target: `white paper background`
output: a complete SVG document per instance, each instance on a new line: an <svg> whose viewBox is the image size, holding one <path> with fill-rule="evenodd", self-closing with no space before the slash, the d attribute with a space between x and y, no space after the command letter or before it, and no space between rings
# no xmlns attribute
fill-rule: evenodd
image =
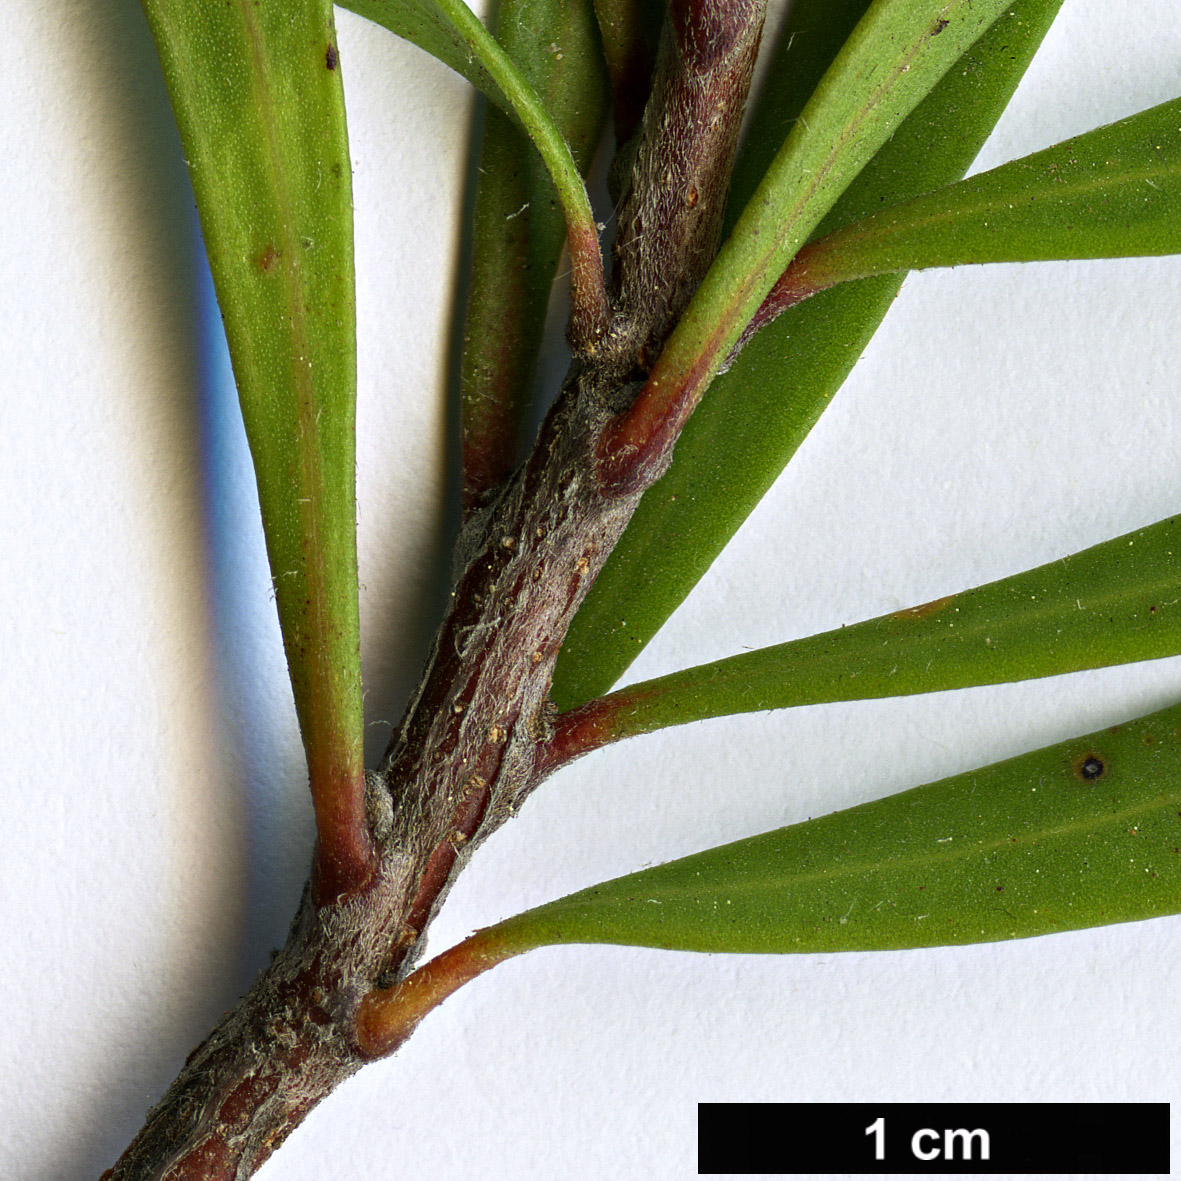
<svg viewBox="0 0 1181 1181"><path fill-rule="evenodd" d="M194 1044L281 942L304 876L312 837L297 740L245 465L214 353L187 182L146 28L133 0L9 0L5 7L6 102L0 112L0 522L0 833L0 1174L40 1181L94 1177L112 1161ZM537 952L487 975L435 1012L396 1060L368 1069L318 1108L260 1175L268 1181L368 1178L680 1178L694 1175L697 1101L1181 1100L1181 919L1008 944L879 955L726 958L577 946ZM785 476L631 674L637 678L907 606L1050 559L1179 511L1181 259L978 269L913 277L851 379ZM1181 694L1181 661L1167 661L1016 686L736 718L646 738L587 759L553 781L479 854L436 925L436 949L505 914L622 872L910 786L1159 707ZM469 108L465 86L411 48L343 13L339 29L355 166L361 347L359 464L364 644L374 754L418 669L442 579L449 417L444 380ZM1181 37L1175 0L1071 0L979 163L989 166L1181 93Z"/></svg>

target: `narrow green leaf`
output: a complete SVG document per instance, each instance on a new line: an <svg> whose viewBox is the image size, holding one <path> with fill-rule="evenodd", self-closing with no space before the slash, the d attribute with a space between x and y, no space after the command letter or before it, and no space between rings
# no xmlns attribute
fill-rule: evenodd
<svg viewBox="0 0 1181 1181"><path fill-rule="evenodd" d="M527 408L552 285L566 234L561 207L550 176L518 126L497 108L490 107L485 114L475 205L471 288L463 333L462 410L464 501L470 506L504 479L515 463L521 422ZM607 84L591 0L503 0L496 27L498 40L516 61L553 116L583 174L589 166L601 134L607 106Z"/></svg>
<svg viewBox="0 0 1181 1181"><path fill-rule="evenodd" d="M579 347L590 343L605 331L607 312L604 279L596 225L583 180L563 134L526 75L462 0L346 0L344 7L419 45L459 72L520 123L546 165L564 211L572 261L572 329Z"/></svg>
<svg viewBox="0 0 1181 1181"><path fill-rule="evenodd" d="M555 670L553 698L565 710L607 692L700 578L783 469L865 348L902 283L892 276L847 284L790 309L746 347L729 371L716 378L679 439L670 470L647 495L574 620ZM843 195L819 229L826 231L963 175L999 117L1058 10L1062 0L1021 0L986 34L907 119ZM847 26L856 22L858 4L829 5L829 0L803 0L795 5L733 181L734 204L752 194L786 125L796 119L834 44L809 31L824 28L829 7Z"/></svg>
<svg viewBox="0 0 1181 1181"><path fill-rule="evenodd" d="M309 762L325 873L345 881L364 862L368 849L363 807L362 712L359 660L354 476L355 332L350 165L331 3L321 0L261 6L244 1L199 5L182 0L144 0L179 126L225 326L257 478L265 535L295 700Z"/></svg>
<svg viewBox="0 0 1181 1181"><path fill-rule="evenodd" d="M736 164L727 203L724 232L729 235L829 67L869 8L873 0L797 0L791 6L763 80Z"/></svg>
<svg viewBox="0 0 1181 1181"><path fill-rule="evenodd" d="M746 653L627 687L559 718L556 744L572 746L567 757L621 738L710 717L816 703L930 692L1032 678L1181 654L1181 519L1177 516L1018 575L920 606L793 642Z"/></svg>
<svg viewBox="0 0 1181 1181"><path fill-rule="evenodd" d="M548 944L590 941L716 952L819 952L894 949L1004 940L1181 912L1181 855L1178 831L1181 808L1181 705L1153 715L851 809L707 851L595 886L515 917L476 936L488 952L521 951Z"/></svg>
<svg viewBox="0 0 1181 1181"><path fill-rule="evenodd" d="M893 272L963 264L1158 255L1181 252L1181 99L1177 99L952 185L906 201L814 241L798 255L776 287L773 297L797 298L841 282Z"/></svg>

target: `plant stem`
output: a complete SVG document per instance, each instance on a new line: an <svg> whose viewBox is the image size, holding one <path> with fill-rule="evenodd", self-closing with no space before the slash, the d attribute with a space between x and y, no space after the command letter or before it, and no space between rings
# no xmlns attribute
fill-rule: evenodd
<svg viewBox="0 0 1181 1181"><path fill-rule="evenodd" d="M379 772L368 777L368 827L378 864L369 886L336 903L307 891L285 947L239 1005L195 1053L110 1175L111 1181L239 1179L250 1176L315 1104L373 1055L374 1045L356 1026L365 996L396 984L410 973L432 916L477 845L513 815L544 776L542 753L551 729L548 693L554 660L570 621L634 510L642 489L620 497L593 479L593 458L611 420L609 382L593 370L576 370L548 416L530 459L488 511L471 519L458 542L463 567L427 669Z"/></svg>
<svg viewBox="0 0 1181 1181"><path fill-rule="evenodd" d="M717 253L733 159L765 16L765 0L675 0L670 4L650 98L646 108L631 178L619 215L613 288L620 319L614 333L616 347L637 358L641 370L650 370L670 330L701 281Z"/></svg>
<svg viewBox="0 0 1181 1181"><path fill-rule="evenodd" d="M360 888L332 893L314 877L285 947L235 1010L196 1051L109 1176L114 1181L241 1179L250 1176L319 1100L376 1054L396 1049L428 1006L479 969L488 957L456 952L453 975L423 974L404 989L433 916L477 846L515 813L552 767L547 757L555 711L549 697L553 667L571 621L646 490L668 468L677 432L666 432L636 456L613 455L611 441L639 384L632 375L647 365L646 350L656 348L714 256L735 140L762 22L763 0L677 0L629 199L642 213L617 275L625 303L604 336L606 303L595 227L568 221L573 277L571 330L576 362L527 459L487 507L470 515L458 539L454 566L460 573L424 675L363 802L375 869ZM647 302L625 295L651 280L657 295ZM676 141L675 166L667 175L658 157Z"/></svg>

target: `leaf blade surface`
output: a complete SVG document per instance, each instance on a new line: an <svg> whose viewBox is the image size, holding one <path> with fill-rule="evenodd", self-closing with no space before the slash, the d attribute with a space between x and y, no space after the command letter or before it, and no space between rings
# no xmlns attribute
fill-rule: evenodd
<svg viewBox="0 0 1181 1181"><path fill-rule="evenodd" d="M598 885L511 918L477 936L488 946L517 952L555 943L613 943L695 951L762 953L887 950L1002 940L1168 915L1181 910L1181 706L1172 706L1158 713L870 803L710 850Z"/></svg>
<svg viewBox="0 0 1181 1181"><path fill-rule="evenodd" d="M1181 98L897 205L817 240L803 250L784 276L811 290L843 282L891 272L971 264L1162 255L1181 252Z"/></svg>
<svg viewBox="0 0 1181 1181"><path fill-rule="evenodd" d="M144 0L182 138L229 347L252 458L286 654L311 777L324 875L356 875L368 852L363 800L362 723L355 519L355 356L351 172L331 5L324 0L258 7L242 0L212 5Z"/></svg>
<svg viewBox="0 0 1181 1181"><path fill-rule="evenodd" d="M465 77L520 124L546 165L565 214L573 267L572 292L575 308L571 324L588 329L592 337L601 330L606 317L604 280L596 224L582 177L560 128L523 71L462 0L347 0L344 7L419 45Z"/></svg>
<svg viewBox="0 0 1181 1181"><path fill-rule="evenodd" d="M1116 664L1181 654L1181 518L1172 518L1025 572L926 604L784 644L752 651L628 686L558 720L582 736L582 750L662 728L725 715L811 704L950 690L1053 675Z"/></svg>
<svg viewBox="0 0 1181 1181"><path fill-rule="evenodd" d="M628 413L620 437L642 438L669 415L688 416L779 276L844 191L897 128L963 54L1004 12L1010 0L874 0L825 73L674 329L645 386Z"/></svg>

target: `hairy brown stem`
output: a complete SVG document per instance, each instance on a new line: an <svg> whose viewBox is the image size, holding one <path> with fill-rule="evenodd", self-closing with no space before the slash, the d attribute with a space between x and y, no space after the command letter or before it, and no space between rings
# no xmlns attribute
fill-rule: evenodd
<svg viewBox="0 0 1181 1181"><path fill-rule="evenodd" d="M646 107L614 245L613 295L617 314L602 351L615 359L616 371L638 384L611 428L600 439L594 463L602 486L621 496L653 483L712 373L705 370L685 375L674 391L652 390L655 379L644 385L670 333L716 256L737 140L763 28L766 0L670 0L651 96Z"/></svg>
<svg viewBox="0 0 1181 1181"><path fill-rule="evenodd" d="M592 456L612 417L605 380L586 369L572 378L547 419L531 458L492 507L470 520L460 539L452 608L440 630L427 670L379 772L370 777L367 811L379 865L370 886L342 902L324 905L307 891L286 945L239 1005L196 1051L109 1176L113 1181L241 1179L250 1176L314 1105L374 1054L357 1036L358 1011L365 997L402 979L414 965L427 925L474 848L516 811L543 776L542 751L551 733L548 693L554 660L575 611L634 510L641 490L618 497L594 480Z"/></svg>
<svg viewBox="0 0 1181 1181"><path fill-rule="evenodd" d="M600 337L598 309L573 307L574 370L546 419L529 459L488 506L468 515L458 543L452 601L422 679L378 772L368 777L365 804L375 869L365 885L348 893L307 890L286 945L240 1003L195 1052L108 1177L113 1181L241 1181L251 1175L313 1107L366 1061L397 1047L435 997L487 963L457 950L450 976L425 971L403 990L394 988L411 973L430 921L475 848L513 814L556 763L549 690L554 662L574 615L645 491L668 467L677 430L657 431L639 449L618 445L619 431L650 360L714 256L734 145L762 23L763 0L673 0L655 96L648 105L617 265L618 308L609 335Z"/></svg>
<svg viewBox="0 0 1181 1181"><path fill-rule="evenodd" d="M638 359L640 369L648 371L668 334L707 271L717 251L735 150L763 27L766 0L671 0L657 63L652 94L646 108L631 177L620 213L615 247L614 293L619 315L615 330L616 346Z"/></svg>

